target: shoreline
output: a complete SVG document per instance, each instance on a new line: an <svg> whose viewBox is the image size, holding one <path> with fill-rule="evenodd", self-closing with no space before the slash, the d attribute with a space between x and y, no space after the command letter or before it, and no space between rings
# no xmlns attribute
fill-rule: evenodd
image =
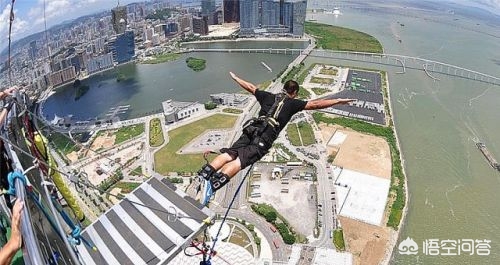
<svg viewBox="0 0 500 265"><path fill-rule="evenodd" d="M389 242L390 246L380 264L386 265L390 264L391 260L393 259L397 242L400 237L403 226L404 227L406 216L408 212L409 193L408 186L408 180L405 168L405 160L401 148L400 142L395 123L394 114L392 107L392 103L390 93L389 77L386 72L387 84L387 96L388 104L392 122L393 129L397 147L398 147L401 164L402 169L404 177L405 203L403 210L401 219L399 225L398 230L391 231Z"/></svg>
<svg viewBox="0 0 500 265"><path fill-rule="evenodd" d="M209 40L204 40L185 42L181 43L181 47L185 44L196 44L209 43L230 42L240 42L247 41L254 42L252 41L259 42L266 42L264 41L272 42L276 41L285 42L305 42L309 40L308 38L265 38L261 37L263 38L245 38L229 39Z"/></svg>

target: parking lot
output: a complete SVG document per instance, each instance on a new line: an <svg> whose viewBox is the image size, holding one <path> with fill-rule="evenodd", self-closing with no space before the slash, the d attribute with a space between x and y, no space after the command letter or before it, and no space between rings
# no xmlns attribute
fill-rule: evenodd
<svg viewBox="0 0 500 265"><path fill-rule="evenodd" d="M352 98L357 99L357 101L348 105L339 105L326 109L325 112L359 119L383 125L386 123L385 118L384 99L381 84L381 74L377 72L373 72L356 70L349 70L349 71L345 85L345 89L333 95L324 98Z"/></svg>
<svg viewBox="0 0 500 265"><path fill-rule="evenodd" d="M266 203L270 204L283 216L284 216L296 231L303 235L308 236L312 235L313 229L315 225L316 217L316 194L314 185L312 181L294 179L293 176L299 176L301 172L304 175L307 170L301 167L293 168L284 166L281 178L277 177L273 180L271 177L276 164L268 164L262 163L256 165L257 170L254 170L254 177L252 177L250 192L250 201L256 203Z"/></svg>

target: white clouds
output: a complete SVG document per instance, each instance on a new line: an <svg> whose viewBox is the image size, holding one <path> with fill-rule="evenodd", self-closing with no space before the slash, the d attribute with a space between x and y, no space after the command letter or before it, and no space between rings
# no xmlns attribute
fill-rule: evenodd
<svg viewBox="0 0 500 265"><path fill-rule="evenodd" d="M8 34L10 21L10 13L11 5L7 4L0 14L0 37L3 41L4 40L8 38ZM25 32L26 32L28 24L26 20L16 17L12 25L12 38L14 38L19 35ZM16 9L14 9L14 14L15 14L19 11Z"/></svg>
<svg viewBox="0 0 500 265"><path fill-rule="evenodd" d="M28 16L35 26L44 23L45 20L50 21L54 18L56 18L62 15L70 14L73 8L70 0L57 0L45 1L45 18L44 17L44 0L39 0L37 4L28 11Z"/></svg>

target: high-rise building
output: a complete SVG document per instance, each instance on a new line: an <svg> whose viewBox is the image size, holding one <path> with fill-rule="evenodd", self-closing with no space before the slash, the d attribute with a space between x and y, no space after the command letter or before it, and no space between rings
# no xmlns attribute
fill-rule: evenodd
<svg viewBox="0 0 500 265"><path fill-rule="evenodd" d="M207 35L208 33L208 18L207 16L204 16L200 17L193 17L193 32L202 35Z"/></svg>
<svg viewBox="0 0 500 265"><path fill-rule="evenodd" d="M217 24L216 23L216 21L214 20L216 9L215 0L202 0L201 3L201 16L207 16L209 25Z"/></svg>
<svg viewBox="0 0 500 265"><path fill-rule="evenodd" d="M307 3L307 0L240 0L240 34L244 36L249 36L263 34L272 34L285 35L302 36L304 32L304 26Z"/></svg>
<svg viewBox="0 0 500 265"><path fill-rule="evenodd" d="M240 21L240 1L238 0L224 0L223 3L223 13L224 23L239 23Z"/></svg>
<svg viewBox="0 0 500 265"><path fill-rule="evenodd" d="M112 15L112 21L113 28L116 34L122 34L125 32L127 24L127 8L124 6L116 6L118 7L111 9Z"/></svg>
<svg viewBox="0 0 500 265"><path fill-rule="evenodd" d="M254 30L258 28L260 23L259 18L259 0L240 0L240 33L244 35L249 34L254 34Z"/></svg>
<svg viewBox="0 0 500 265"><path fill-rule="evenodd" d="M290 29L290 33L295 36L303 36L304 32L304 28L306 13L307 4L307 0L298 0L292 2L293 8L291 19L292 21L292 26Z"/></svg>
<svg viewBox="0 0 500 265"><path fill-rule="evenodd" d="M202 16L211 16L216 10L215 0L202 0L201 3L201 12Z"/></svg>
<svg viewBox="0 0 500 265"><path fill-rule="evenodd" d="M261 11L260 15L261 21L260 26L263 28L278 28L280 24L280 12L281 14L280 2L276 0L262 0L261 5Z"/></svg>
<svg viewBox="0 0 500 265"><path fill-rule="evenodd" d="M37 51L36 40L35 40L31 42L30 41L29 47L29 51L28 49L30 59L33 60L35 60L37 55L38 49Z"/></svg>

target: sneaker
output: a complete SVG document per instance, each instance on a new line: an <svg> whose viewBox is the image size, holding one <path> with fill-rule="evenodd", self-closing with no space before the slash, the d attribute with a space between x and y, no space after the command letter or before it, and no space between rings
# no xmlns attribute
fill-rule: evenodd
<svg viewBox="0 0 500 265"><path fill-rule="evenodd" d="M196 179L198 179L199 185L197 189L198 194L197 198L201 204L206 206L214 195L214 191L212 187L212 185L210 181L205 179L201 176L200 176Z"/></svg>

